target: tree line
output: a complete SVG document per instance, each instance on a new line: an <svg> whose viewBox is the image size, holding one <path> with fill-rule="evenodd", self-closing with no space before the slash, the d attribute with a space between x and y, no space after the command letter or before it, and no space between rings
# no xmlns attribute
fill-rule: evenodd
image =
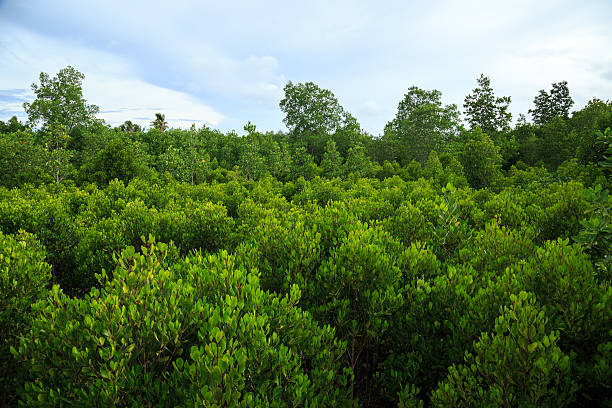
<svg viewBox="0 0 612 408"><path fill-rule="evenodd" d="M411 87L399 103L396 115L385 127L382 135L372 136L362 130L356 118L344 109L331 91L322 89L313 83L287 83L280 105L288 132L261 132L250 122L243 127L247 135L239 136L235 131L224 133L210 128L170 129L164 115L158 112L147 131L129 120L114 129L94 117L100 109L84 100L81 85L84 75L69 66L52 78L43 72L39 83L31 86L37 98L24 106L29 118L25 125L14 118L0 124L2 150L0 164L5 186L71 179L78 183L94 182L102 184L114 179L129 180L134 177L169 176L181 181L199 182L226 179L229 171L247 179L258 179L269 174L281 180L310 179L317 176L346 177L353 173L366 177L382 177L436 167L465 179L471 187L496 187L510 171L534 167L553 173L561 167L584 168L602 180L612 163L611 136L607 128L612 127L612 103L593 98L584 108L570 113L573 102L566 82L553 83L550 91L541 90L534 99L530 124L522 114L513 127L509 106L512 98L495 96L489 77L481 75L474 90L465 97L463 114L467 120L464 126L457 105L442 105L440 91Z"/></svg>

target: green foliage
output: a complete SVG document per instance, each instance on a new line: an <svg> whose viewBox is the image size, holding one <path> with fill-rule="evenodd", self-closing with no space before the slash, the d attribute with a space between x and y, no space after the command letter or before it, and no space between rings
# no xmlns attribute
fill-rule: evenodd
<svg viewBox="0 0 612 408"><path fill-rule="evenodd" d="M358 145L357 146L350 148L347 153L346 161L344 164L344 170L345 174L349 175L353 174L359 177L373 177L376 172L374 165L365 153L365 147Z"/></svg>
<svg viewBox="0 0 612 408"><path fill-rule="evenodd" d="M165 115L161 113L157 113L155 114L156 118L151 122L151 127L161 132L164 132L168 127L168 125L165 119Z"/></svg>
<svg viewBox="0 0 612 408"><path fill-rule="evenodd" d="M459 155L459 159L463 167L465 176L469 184L474 188L490 187L495 181L499 177L501 164L501 156L498 148L487 135L477 128L473 131L464 134Z"/></svg>
<svg viewBox="0 0 612 408"><path fill-rule="evenodd" d="M279 105L285 116L283 121L290 131L291 140L298 146L304 147L309 154L313 155L317 163L321 161L326 144L332 134L342 130L352 133L358 132L359 126L355 118L342 107L331 91L322 89L312 82L294 84L290 82L284 86L285 97L281 100Z"/></svg>
<svg viewBox="0 0 612 408"><path fill-rule="evenodd" d="M549 168L554 169L566 160L570 159L574 156L577 142L575 133L570 132L569 121L560 116L556 116L541 126L535 129L539 154L539 160L546 164Z"/></svg>
<svg viewBox="0 0 612 408"><path fill-rule="evenodd" d="M540 186L550 184L553 180L552 174L544 167L529 167L526 169L522 169L515 166L512 166L507 173L506 184L510 186L516 186L528 189L534 189Z"/></svg>
<svg viewBox="0 0 612 408"><path fill-rule="evenodd" d="M424 404L422 400L420 400L417 396L420 391L418 387L412 386L407 386L399 393L398 398L399 396L398 408L424 408Z"/></svg>
<svg viewBox="0 0 612 408"><path fill-rule="evenodd" d="M247 180L256 180L263 176L265 170L263 158L259 152L259 144L257 140L257 134L255 130L255 125L253 125L249 122L244 128L249 134L245 136L244 147L239 161L239 165L241 172Z"/></svg>
<svg viewBox="0 0 612 408"><path fill-rule="evenodd" d="M63 126L68 133L78 126L87 126L92 124L95 119L95 115L100 109L96 106L87 104L82 93L82 83L84 75L72 67L69 66L60 70L56 76L51 79L47 73L40 73L40 85L35 84L31 86L36 98L32 103L24 103L24 108L32 125L42 122L44 128L49 128L55 124Z"/></svg>
<svg viewBox="0 0 612 408"><path fill-rule="evenodd" d="M83 165L80 169L80 178L86 181L95 182L102 186L108 184L111 180L115 179L128 181L135 177L143 172L142 166L136 153L126 142L120 139L113 139L90 160Z"/></svg>
<svg viewBox="0 0 612 408"><path fill-rule="evenodd" d="M612 273L612 197L609 197L608 190L602 190L601 186L597 185L594 189L586 189L585 194L586 198L589 203L589 207L584 213L589 217L580 221L582 228L574 240L582 245L586 252L591 255L596 266L600 269L602 273Z"/></svg>
<svg viewBox="0 0 612 408"><path fill-rule="evenodd" d="M529 112L533 117L534 123L542 126L556 117L569 118L569 111L574 102L570 96L566 80L558 83L553 83L551 91L549 93L544 90L540 90L538 95L534 99L534 108L529 110Z"/></svg>
<svg viewBox="0 0 612 408"><path fill-rule="evenodd" d="M74 154L72 151L67 149L69 138L64 125L55 122L50 124L47 132L45 132L45 148L46 156L45 169L58 184L62 181L74 170L71 161Z"/></svg>
<svg viewBox="0 0 612 408"><path fill-rule="evenodd" d="M605 132L597 132L597 138L595 143L598 148L598 150L602 152L601 158L598 164L605 169L612 172L612 131L610 128L606 128Z"/></svg>
<svg viewBox="0 0 612 408"><path fill-rule="evenodd" d="M1 305L13 315L0 321L9 339L3 345L3 405L164 406L499 406L548 405L605 406L610 403L612 340L612 292L609 267L609 170L605 167L612 116L609 103L593 100L583 109L568 116L563 92L540 98L543 122L529 125L523 115L514 130L509 130L508 98L495 98L488 79L481 75L478 88L465 99L470 131L461 130L454 105L442 106L439 92L410 88L381 138L366 134L331 93L312 84L288 84L282 106L290 132L259 132L249 121L245 136L206 128L168 129L162 114L146 133L129 122L114 129L92 119L70 126L55 117L39 130L26 129L16 119L0 126L0 143L0 232L0 256L0 264L11 258L2 293L11 298ZM63 96L48 96L49 110ZM78 74L71 95L80 95Z"/></svg>
<svg viewBox="0 0 612 408"><path fill-rule="evenodd" d="M424 164L432 150L442 151L448 149L449 145L458 137L459 129L459 114L456 105L443 106L441 102L441 92L437 90L427 91L414 86L409 88L408 92L398 106L398 110L394 119L385 126L385 137L392 152L393 158L405 165L412 159Z"/></svg>
<svg viewBox="0 0 612 408"><path fill-rule="evenodd" d="M467 95L464 101L464 112L470 125L472 130L479 128L488 135L492 135L498 132L504 131L509 129L509 125L512 117L509 111L509 105L512 99L508 96L496 98L491 87L489 78L483 74L477 79L478 87L473 90L471 94Z"/></svg>
<svg viewBox="0 0 612 408"><path fill-rule="evenodd" d="M534 296L522 291L518 296L511 295L511 303L496 320L494 331L490 334L484 332L474 346L474 353L465 353L465 365L451 366L446 380L440 384L433 394L432 405L438 407L483 406L559 407L568 405L571 401L575 388L569 377L570 360L557 345L559 338L558 332L547 330L547 320L544 313L536 305Z"/></svg>
<svg viewBox="0 0 612 408"><path fill-rule="evenodd" d="M529 205L527 201L524 205L528 215L535 229L539 231L538 239L540 243L558 238L568 238L577 234L580 228L580 221L583 217L588 205L584 195L584 189L581 184L574 182L570 182L565 184L552 184L533 193L525 196L527 197L531 196L532 202L537 204Z"/></svg>
<svg viewBox="0 0 612 408"><path fill-rule="evenodd" d="M286 114L284 122L291 131L301 135L306 133L317 134L323 133L332 134L338 129L353 122L354 118L343 109L333 94L328 90L322 89L312 82L294 84L290 82L284 87L285 97L280 103L280 108Z"/></svg>
<svg viewBox="0 0 612 408"><path fill-rule="evenodd" d="M433 229L433 224L426 220L420 209L416 206L409 202L404 202L395 212L393 216L386 219L382 222L383 227L406 246L414 242L419 241L425 242L431 238Z"/></svg>
<svg viewBox="0 0 612 408"><path fill-rule="evenodd" d="M454 257L457 255L456 251L460 244L464 244L471 239L471 230L468 224L461 217L460 209L458 199L458 195L455 188L450 184L442 189L443 196L443 200L440 204L436 205L437 218L434 224L433 230L432 243L435 248L438 255L443 259Z"/></svg>
<svg viewBox="0 0 612 408"><path fill-rule="evenodd" d="M0 230L0 390L0 402L2 406L12 406L16 404L17 389L23 379L23 373L20 366L13 360L9 348L17 346L20 336L26 333L29 329L31 321L35 314L32 310L32 304L45 297L51 276L51 266L44 262L45 250L35 236L21 231L13 236L3 234Z"/></svg>
<svg viewBox="0 0 612 408"><path fill-rule="evenodd" d="M28 127L26 124L22 124L14 114L6 123L0 120L0 134L8 134L13 133L22 132L26 131Z"/></svg>
<svg viewBox="0 0 612 408"><path fill-rule="evenodd" d="M593 377L595 368L602 363L599 351L612 341L612 333L609 328L612 324L612 294L609 277L603 276L598 277L589 259L578 246L569 246L567 240L553 242L549 242L523 265L515 267L521 287L534 293L539 303L543 305L550 320L550 326L560 331L559 345L565 353L572 356L574 366L572 375L580 390L577 395L581 405L600 406L610 386L609 380L601 380Z"/></svg>
<svg viewBox="0 0 612 408"><path fill-rule="evenodd" d="M477 233L470 242L464 243L459 251L459 257L463 263L471 265L483 275L501 275L507 267L526 260L532 257L535 251L535 247L533 240L535 233L530 227L518 232L499 225L495 222L490 222L485 225L485 229Z"/></svg>
<svg viewBox="0 0 612 408"><path fill-rule="evenodd" d="M390 318L403 302L400 290L402 272L395 264L391 248L393 244L383 232L377 229L358 229L350 232L345 240L341 242L338 248L332 251L329 258L324 261L316 275L316 280L304 288L304 302L317 320L333 325L336 329L339 337L347 342L346 358L349 365L356 374L355 385L362 396L371 395L372 379L372 367L376 362L385 342L386 335L390 327Z"/></svg>
<svg viewBox="0 0 612 408"><path fill-rule="evenodd" d="M341 168L343 160L336 148L336 144L333 140L329 140L326 145L326 147L321 164L321 168L325 176L329 178L339 177L341 174Z"/></svg>
<svg viewBox="0 0 612 408"><path fill-rule="evenodd" d="M50 176L44 170L45 163L47 162L47 153L42 146L36 144L32 134L24 132L0 134L0 174L2 175L0 185L7 187L17 187L26 183L37 184L51 180Z"/></svg>
<svg viewBox="0 0 612 408"><path fill-rule="evenodd" d="M308 153L305 147L298 147L294 154L291 173L293 178L296 179L302 177L308 180L314 178L318 174L320 170L315 163L312 155Z"/></svg>
<svg viewBox="0 0 612 408"><path fill-rule="evenodd" d="M134 133L143 131L140 125L136 124L129 120L126 120L123 124L118 127L119 130L123 132L130 133Z"/></svg>
<svg viewBox="0 0 612 408"><path fill-rule="evenodd" d="M112 280L101 274L101 290L93 289L83 300L68 298L56 285L47 301L37 305L38 316L14 353L23 363L30 379L23 392L23 401L29 406L45 406L63 404L130 406L147 404L154 400L158 406L241 406L264 405L287 406L306 402L322 406L350 406L350 372L337 362L344 346L334 338L333 329L316 325L310 316L295 307L300 295L297 287L292 287L290 295L282 297L267 294L259 288L258 275L237 267L232 258L225 253L212 257L192 256L170 268L167 261L169 247L149 240L141 255L128 246L119 259Z"/></svg>
<svg viewBox="0 0 612 408"><path fill-rule="evenodd" d="M587 106L573 114L570 122L574 132L576 133L577 146L576 157L584 164L591 162L596 163L600 161L602 153L605 149L603 145L597 143L599 132L603 133L608 128L612 128L612 102L609 101L605 102L595 98L588 102Z"/></svg>
<svg viewBox="0 0 612 408"><path fill-rule="evenodd" d="M291 169L292 161L291 155L289 151L289 147L287 143L283 141L280 142L272 141L271 146L272 146L268 153L264 155L268 172L274 177L279 180L285 181L289 177Z"/></svg>

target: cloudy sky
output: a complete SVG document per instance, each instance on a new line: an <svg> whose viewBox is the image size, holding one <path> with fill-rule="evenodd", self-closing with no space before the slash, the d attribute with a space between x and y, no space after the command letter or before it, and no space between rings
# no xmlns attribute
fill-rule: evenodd
<svg viewBox="0 0 612 408"><path fill-rule="evenodd" d="M285 83L311 81L334 92L342 105L357 118L365 130L377 135L394 115L399 101L411 85L442 91L444 102L462 105L464 97L474 88L480 72L490 77L497 96L511 95L513 114L526 113L539 89L550 89L551 83L566 80L578 109L591 98L612 99L612 1L490 1L450 0L425 2L409 1L315 1L299 2L275 1L137 1L0 0L0 121L15 115L25 119L22 103L33 98L30 86L42 71L53 75L69 64L85 74L84 93L88 101L101 107L101 117L114 126L128 119L147 126L157 112L163 112L171 126L205 125L223 130L241 129L250 120L261 130L284 130L279 104Z"/></svg>

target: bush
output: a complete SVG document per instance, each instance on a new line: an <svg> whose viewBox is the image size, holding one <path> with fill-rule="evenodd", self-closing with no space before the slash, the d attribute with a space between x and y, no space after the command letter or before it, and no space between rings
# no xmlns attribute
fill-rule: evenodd
<svg viewBox="0 0 612 408"><path fill-rule="evenodd" d="M556 346L560 335L556 331L547 332L547 320L536 305L534 296L522 291L518 296L511 295L511 303L496 320L493 334L483 333L474 347L474 353L465 353L465 365L454 365L450 367L447 379L440 384L433 394L432 406L439 407L506 406L535 407L548 406L560 407L568 405L572 400L575 387L569 378L570 368L570 359Z"/></svg>
<svg viewBox="0 0 612 408"><path fill-rule="evenodd" d="M459 251L459 259L465 264L471 265L476 270L483 276L500 275L504 272L505 268L521 261L529 259L535 251L535 246L532 241L535 234L531 229L527 228L522 231L515 231L499 225L495 222L490 222L485 225L484 231L479 231L470 242L466 243Z"/></svg>
<svg viewBox="0 0 612 408"><path fill-rule="evenodd" d="M29 333L23 338L14 354L23 364L29 377L23 392L23 402L29 406L55 406L67 403L88 406L148 406L153 400L157 406L259 406L263 405L290 406L307 402L321 406L345 406L351 404L351 373L339 363L345 346L336 340L332 328L317 325L309 315L296 307L300 295L298 287L292 287L289 295L281 297L263 292L259 287L259 276L236 266L233 259L225 253L212 257L192 256L171 267L167 262L172 248L150 240L139 255L130 247L121 254L112 281L103 273L100 277L101 290L94 289L81 300L68 297L55 285L48 300L36 306L37 316Z"/></svg>
<svg viewBox="0 0 612 408"><path fill-rule="evenodd" d="M609 378L596 376L596 367L600 366L608 354L602 352L612 340L612 291L609 280L599 283L592 264L578 245L569 246L567 240L559 240L554 242L549 242L524 264L516 267L516 275L521 287L534 293L539 301L545 308L550 320L550 326L560 331L561 337L558 343L564 353L571 355L574 362L572 375L581 389L577 395L580 405L599 406L609 393L611 384Z"/></svg>
<svg viewBox="0 0 612 408"><path fill-rule="evenodd" d="M44 262L45 256L45 250L35 236L21 231L13 236L3 234L0 230L0 391L0 406L13 406L16 402L16 389L22 379L21 369L12 358L9 348L17 346L20 336L29 330L31 320L34 315L31 305L44 297L51 278L51 266Z"/></svg>

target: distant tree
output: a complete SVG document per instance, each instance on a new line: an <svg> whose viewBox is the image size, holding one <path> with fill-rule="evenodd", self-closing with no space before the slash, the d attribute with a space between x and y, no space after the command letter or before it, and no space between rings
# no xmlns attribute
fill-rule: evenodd
<svg viewBox="0 0 612 408"><path fill-rule="evenodd" d="M518 146L518 160L530 165L533 165L540 160L540 139L536 136L534 124L528 123L524 114L520 114L515 127L512 132L514 138Z"/></svg>
<svg viewBox="0 0 612 408"><path fill-rule="evenodd" d="M508 96L502 97L495 97L494 93L491 87L489 78L483 74L477 79L478 87L473 90L471 94L467 95L464 101L465 114L472 130L478 127L484 132L489 135L494 135L495 133L509 130L512 117L509 111L509 105L512 99Z"/></svg>
<svg viewBox="0 0 612 408"><path fill-rule="evenodd" d="M204 181L209 174L211 165L210 155L204 150L203 144L193 123L188 131L177 129L163 133L171 143L165 147L166 150L157 157L156 166L159 172L163 174L168 173L174 177L178 181L194 184ZM161 135L161 132L154 130L154 132Z"/></svg>
<svg viewBox="0 0 612 408"><path fill-rule="evenodd" d="M42 122L43 127L49 128L53 125L62 125L69 134L76 126L87 126L95 122L95 115L100 109L96 106L87 104L82 92L82 83L84 75L72 67L69 66L59 71L56 77L52 78L44 72L40 74L40 85L32 84L32 88L37 98L31 103L24 103L24 109L28 115L30 124L34 126Z"/></svg>
<svg viewBox="0 0 612 408"><path fill-rule="evenodd" d="M285 98L280 101L280 108L286 114L284 122L291 131L299 134L306 133L324 133L331 134L343 126L343 124L353 118L347 114L339 103L332 92L326 89L322 89L312 82L294 84L290 81L284 88L285 94Z"/></svg>
<svg viewBox="0 0 612 408"><path fill-rule="evenodd" d="M571 131L568 125L568 121L560 116L555 116L549 121L540 126L534 126L535 134L540 143L539 156L538 161L544 162L550 170L555 170L563 161L568 160L575 156L577 142L575 141L576 133Z"/></svg>
<svg viewBox="0 0 612 408"><path fill-rule="evenodd" d="M443 166L436 151L432 150L429 154L429 156L423 168L423 173L426 178L434 180L439 180L444 171Z"/></svg>
<svg viewBox="0 0 612 408"><path fill-rule="evenodd" d="M155 116L156 116L155 120L151 122L151 126L156 129L162 132L166 130L168 127L168 125L165 119L165 115L161 113L156 113Z"/></svg>
<svg viewBox="0 0 612 408"><path fill-rule="evenodd" d="M284 88L285 96L280 103L280 107L285 115L284 122L291 132L291 142L304 146L310 154L314 156L318 163L321 159L328 139L336 132L342 130L351 130L359 133L359 125L354 117L349 113L345 111L331 91L319 87L311 82L294 84L290 81Z"/></svg>
<svg viewBox="0 0 612 408"><path fill-rule="evenodd" d="M13 133L21 131L25 131L27 129L27 125L23 124L18 120L17 116L12 116L6 123L2 121L0 121L0 133Z"/></svg>
<svg viewBox="0 0 612 408"><path fill-rule="evenodd" d="M123 132L130 133L132 133L141 132L142 130L141 126L137 124L133 123L130 120L126 120L123 124L119 126L119 130Z"/></svg>
<svg viewBox="0 0 612 408"><path fill-rule="evenodd" d="M30 132L19 131L14 133L0 134L0 185L11 188L16 187L24 183L33 183L37 184L42 181L50 181L48 175L45 174L45 164L47 161L47 151L38 143L34 143L35 135Z"/></svg>
<svg viewBox="0 0 612 408"><path fill-rule="evenodd" d="M385 136L389 141L395 154L394 158L404 165L414 159L424 164L427 159L432 150L442 151L447 143L455 139L459 133L459 114L456 105L443 106L441 102L441 92L437 90L427 91L414 86L409 88L408 92L398 106L398 110L394 119L385 126Z"/></svg>
<svg viewBox="0 0 612 408"><path fill-rule="evenodd" d="M566 80L558 83L553 83L551 91L549 93L544 90L540 90L538 95L534 99L534 109L530 109L529 112L532 115L534 123L538 125L543 125L550 121L556 117L560 117L567 120L569 116L569 110L574 103L570 95Z"/></svg>
<svg viewBox="0 0 612 408"><path fill-rule="evenodd" d="M186 159L187 157L188 178L193 185L197 180L201 180L204 175L208 172L210 165L210 157L204 150L201 142L196 131L195 124L192 124L188 133L188 141Z"/></svg>

